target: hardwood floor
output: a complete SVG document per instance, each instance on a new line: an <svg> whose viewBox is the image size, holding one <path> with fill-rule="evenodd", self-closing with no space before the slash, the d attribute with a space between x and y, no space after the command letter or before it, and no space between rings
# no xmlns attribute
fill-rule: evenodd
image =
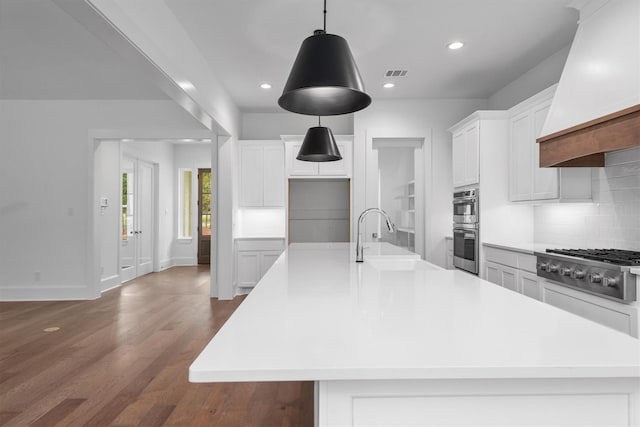
<svg viewBox="0 0 640 427"><path fill-rule="evenodd" d="M242 301L240 297L230 301L209 299L209 266L179 267L141 277L92 301L0 303L0 425L13 426L191 426L313 426L313 384L308 382L195 384L188 383L188 367L206 344ZM61 329L51 332L42 331L53 326Z"/></svg>

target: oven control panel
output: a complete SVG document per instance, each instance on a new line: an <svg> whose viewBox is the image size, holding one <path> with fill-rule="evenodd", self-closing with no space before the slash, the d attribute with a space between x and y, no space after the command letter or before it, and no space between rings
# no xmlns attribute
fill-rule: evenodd
<svg viewBox="0 0 640 427"><path fill-rule="evenodd" d="M551 257L545 257L537 255L537 275L560 284L598 295L614 299L620 301L635 301L635 286L628 286L628 282L633 282L626 277L630 274L613 266L609 269L608 266L598 266Z"/></svg>

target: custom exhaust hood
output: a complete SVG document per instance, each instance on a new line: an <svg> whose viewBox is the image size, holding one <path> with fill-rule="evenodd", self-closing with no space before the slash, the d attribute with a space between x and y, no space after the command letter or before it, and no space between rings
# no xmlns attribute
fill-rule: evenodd
<svg viewBox="0 0 640 427"><path fill-rule="evenodd" d="M539 138L540 167L604 167L605 152L640 146L640 0L576 0L570 6L580 10L580 22L548 115Z"/></svg>

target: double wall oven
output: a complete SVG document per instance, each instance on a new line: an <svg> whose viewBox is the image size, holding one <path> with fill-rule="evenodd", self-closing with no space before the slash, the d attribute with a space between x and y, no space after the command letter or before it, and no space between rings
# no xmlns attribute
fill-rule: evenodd
<svg viewBox="0 0 640 427"><path fill-rule="evenodd" d="M472 189L454 192L453 197L453 263L455 267L477 275L479 271L479 199L478 188Z"/></svg>

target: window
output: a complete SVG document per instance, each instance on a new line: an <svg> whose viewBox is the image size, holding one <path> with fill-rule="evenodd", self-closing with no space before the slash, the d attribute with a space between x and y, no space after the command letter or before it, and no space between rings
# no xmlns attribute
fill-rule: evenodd
<svg viewBox="0 0 640 427"><path fill-rule="evenodd" d="M178 238L192 238L192 181L193 175L191 170L187 169L179 169L179 198L178 202L179 206L178 225Z"/></svg>
<svg viewBox="0 0 640 427"><path fill-rule="evenodd" d="M126 173L122 173L122 232L121 239L125 241L128 240L128 236L132 234L133 220L133 177L131 173L124 172Z"/></svg>

